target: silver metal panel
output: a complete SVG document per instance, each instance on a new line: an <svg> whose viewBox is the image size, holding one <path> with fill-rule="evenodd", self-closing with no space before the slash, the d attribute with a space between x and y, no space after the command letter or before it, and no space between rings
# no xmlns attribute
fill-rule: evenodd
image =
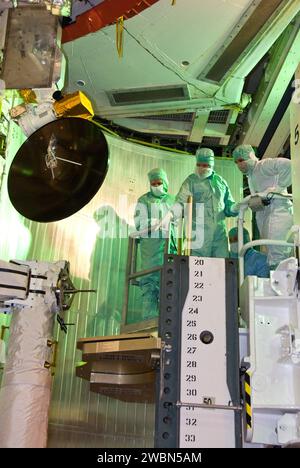
<svg viewBox="0 0 300 468"><path fill-rule="evenodd" d="M294 74L299 62L298 58L300 53L300 33L299 29L300 23L300 18L298 15L294 22L286 28L284 32L276 42L270 52L270 60L265 71L265 77L261 82L252 103L251 111L249 114L241 135L240 143L251 143L254 147L259 145L280 102ZM272 155L268 148L266 157L277 157L278 153Z"/></svg>
<svg viewBox="0 0 300 468"><path fill-rule="evenodd" d="M58 19L43 7L27 6L26 8L12 9L9 12L6 39L4 51L4 56L3 69L1 69L1 78L5 81L6 88L11 89L34 88L44 88L51 87L54 62L54 54L56 46L56 39L58 28Z"/></svg>
<svg viewBox="0 0 300 468"><path fill-rule="evenodd" d="M222 80L236 60L239 60L241 55L246 55L246 51L250 46L256 35L260 33L261 28L268 22L280 4L283 3L282 0L268 0L268 2L260 1L261 2L254 1L250 6L238 23L231 32L229 38L225 41L224 48L220 50L217 59L213 65L210 64L204 72L199 76L218 82Z"/></svg>

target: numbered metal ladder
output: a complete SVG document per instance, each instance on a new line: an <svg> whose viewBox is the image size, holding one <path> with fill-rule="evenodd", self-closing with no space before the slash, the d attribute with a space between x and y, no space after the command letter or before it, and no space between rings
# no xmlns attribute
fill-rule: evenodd
<svg viewBox="0 0 300 468"><path fill-rule="evenodd" d="M155 443L157 448L168 447L187 447L191 448L212 447L240 447L242 443L240 394L238 317L237 310L237 281L236 262L229 259L193 257L166 255L162 278L159 335L163 341L160 375L157 384L156 425Z"/></svg>

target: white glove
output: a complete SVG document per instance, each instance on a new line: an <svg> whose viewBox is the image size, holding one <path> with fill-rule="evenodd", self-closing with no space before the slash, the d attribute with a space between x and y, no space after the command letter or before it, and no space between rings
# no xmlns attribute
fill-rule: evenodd
<svg viewBox="0 0 300 468"><path fill-rule="evenodd" d="M240 203L235 203L230 207L232 208L230 208L232 212L237 213L239 212L240 207Z"/></svg>
<svg viewBox="0 0 300 468"><path fill-rule="evenodd" d="M248 205L249 201L251 197L251 195L248 195L239 202L240 207L243 206Z"/></svg>
<svg viewBox="0 0 300 468"><path fill-rule="evenodd" d="M231 211L237 213L238 213L243 206L247 206L251 196L250 195L246 197L239 202L235 203L231 206Z"/></svg>

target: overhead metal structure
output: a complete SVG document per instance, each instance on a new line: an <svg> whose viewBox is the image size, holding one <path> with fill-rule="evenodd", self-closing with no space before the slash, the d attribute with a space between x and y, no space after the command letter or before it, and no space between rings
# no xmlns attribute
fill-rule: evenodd
<svg viewBox="0 0 300 468"><path fill-rule="evenodd" d="M299 0L250 1L242 0L237 3L213 1L203 1L200 8L198 0L178 1L172 6L170 0L162 0L149 3L142 13L132 16L129 12L138 12L138 8L128 6L123 25L123 58L118 58L115 19L122 13L111 8L108 18L96 12L104 9L112 2L104 1L77 18L76 22L64 28L63 35L79 26L83 16L95 15L98 19L98 31L90 29L87 34L74 41L64 43L64 51L69 63L67 90L84 89L88 96L92 97L96 115L113 123L141 133L180 139L192 142L209 144L212 137L215 145L235 144L238 139L258 146L266 129L265 121L273 117L276 110L274 103L280 101L299 61L298 15L300 7ZM245 81L265 56L270 56L270 61L253 87L250 95L245 86ZM220 126L209 119L216 111L227 111L229 118ZM244 114L247 120L239 125L240 118ZM217 22L218 28L211 28L212 21ZM256 114L262 105L263 115ZM139 8L145 7L145 2L139 2ZM187 114L191 114L191 119L184 119ZM122 8L117 3L114 8Z"/></svg>

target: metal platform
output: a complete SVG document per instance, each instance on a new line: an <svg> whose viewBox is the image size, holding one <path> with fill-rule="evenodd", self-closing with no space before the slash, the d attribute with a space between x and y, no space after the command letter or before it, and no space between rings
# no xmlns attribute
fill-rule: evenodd
<svg viewBox="0 0 300 468"><path fill-rule="evenodd" d="M76 375L90 382L90 390L108 396L116 398L123 401L151 403L155 401L155 392L156 370L159 365L161 343L161 339L146 333L133 333L114 336L84 338L77 341L77 348L82 351L82 358L85 362L77 366L76 371Z"/></svg>

